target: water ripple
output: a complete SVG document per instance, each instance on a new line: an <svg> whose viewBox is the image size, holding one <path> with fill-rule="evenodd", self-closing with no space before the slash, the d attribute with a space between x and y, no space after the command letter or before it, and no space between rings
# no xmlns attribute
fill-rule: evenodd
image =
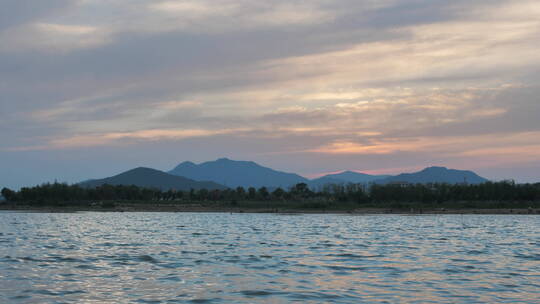
<svg viewBox="0 0 540 304"><path fill-rule="evenodd" d="M266 214L128 213L18 213L0 212L0 303L55 303L104 302L127 303L203 303L304 302L363 303L367 302L468 303L474 302L489 303L501 302L540 303L540 261L539 247L540 223L537 216L487 215L404 216L394 215L368 216Z"/></svg>

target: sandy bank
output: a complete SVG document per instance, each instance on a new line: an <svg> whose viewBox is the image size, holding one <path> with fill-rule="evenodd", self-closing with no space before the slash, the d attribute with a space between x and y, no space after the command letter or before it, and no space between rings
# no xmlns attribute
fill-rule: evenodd
<svg viewBox="0 0 540 304"><path fill-rule="evenodd" d="M112 212L214 212L237 213L264 213L287 214L355 214L359 215L366 214L467 214L533 214L540 215L540 209L536 208L518 209L478 209L474 208L466 209L447 209L443 208L423 209L401 209L379 208L358 208L345 210L341 209L298 209L276 208L251 208L208 206L203 206L195 204L185 205L149 204L118 204L113 208L105 208L98 206L67 206L63 207L47 206L43 206L39 207L27 205L1 204L0 210L7 211L40 212Z"/></svg>

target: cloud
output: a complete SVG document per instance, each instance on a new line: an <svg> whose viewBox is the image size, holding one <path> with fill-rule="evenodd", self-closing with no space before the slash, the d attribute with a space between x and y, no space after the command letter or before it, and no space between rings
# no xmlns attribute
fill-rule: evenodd
<svg viewBox="0 0 540 304"><path fill-rule="evenodd" d="M526 151L540 144L538 139L528 135L539 131L538 74L540 67L538 1L482 0L473 2L436 0L334 1L327 0L254 2L241 0L197 1L91 0L65 1L51 0L45 5L38 1L7 1L0 13L0 96L0 149L4 151L20 149L56 153L60 151L112 147L120 150L146 146L185 149L187 144L195 142L213 152L226 148L248 158L257 157L270 161L270 156L307 173L336 170L331 164L369 163L370 169L415 167L424 162L440 159L456 165L510 163L502 155L515 146L518 153L510 154L534 164L540 160ZM513 141L514 135L530 142Z"/></svg>
<svg viewBox="0 0 540 304"><path fill-rule="evenodd" d="M312 74L311 83L327 86L331 85L348 86L401 83L413 84L419 80L432 79L434 83L447 79L446 85L451 85L456 82L461 82L470 77L477 78L472 84L504 82L516 76L516 71L538 68L540 64L540 56L536 50L540 45L538 38L540 21L528 19L509 21L456 21L425 25L416 25L404 28L396 29L405 39L361 43L348 49L275 60L267 64L275 73L296 75L299 81L306 81L302 74Z"/></svg>
<svg viewBox="0 0 540 304"><path fill-rule="evenodd" d="M130 132L120 132L96 134L77 135L65 138L50 139L45 145L39 145L15 147L4 149L7 151L24 151L47 150L54 150L75 148L101 146L108 145L119 145L132 143L141 140L154 142L164 140L178 140L196 137L206 137L232 133L240 130L228 130L224 129L220 130L183 129L176 130L151 129L149 130L141 130Z"/></svg>
<svg viewBox="0 0 540 304"><path fill-rule="evenodd" d="M0 47L0 52L11 52L35 50L47 52L52 52L56 54L68 52L78 49L84 49L97 47L109 42L109 38L105 32L97 27L76 25L55 24L47 23L36 23L13 28L0 34L0 39L4 42Z"/></svg>
<svg viewBox="0 0 540 304"><path fill-rule="evenodd" d="M74 4L75 1L65 0L50 0L46 1L24 0L3 0L1 5L0 14L0 32L11 27L35 21L35 20L50 17L65 11Z"/></svg>
<svg viewBox="0 0 540 304"><path fill-rule="evenodd" d="M216 110L225 106L217 103L214 110L208 102L186 100L149 103L145 106L133 108L124 108L123 103L115 104L106 103L92 109L98 113L89 112L87 118L78 114L80 109L87 109L84 102L76 102L55 110L33 113L34 117L56 124L60 121L72 132L89 133L89 139L82 136L73 137L68 133L50 141L51 146L55 148L61 147L58 143L69 142L71 147L80 144L87 146L100 145L122 138L156 141L182 139L182 137L164 136L146 130L170 128L174 125L190 130L205 130L214 136L216 129L225 128L230 136L244 136L246 132L262 138L275 137L306 136L319 137L321 146L297 147L291 151L329 153L386 154L398 151L416 151L427 149L433 151L430 141L447 149L452 145L465 149L462 143L455 143L456 137L434 129L446 130L483 120L503 119L512 110L500 104L497 98L508 90L515 90L509 85L492 88L473 88L466 90L415 90L408 88L397 88L389 89L373 88L357 92L357 97L368 100L357 101L346 99L339 103L311 108L299 105L279 108L266 113L250 112L240 114L232 112L216 115ZM465 141L484 142L470 135L481 137L491 133L511 132L513 130L495 129L478 133L474 129L462 135ZM114 113L108 119L103 115L102 111ZM96 114L101 118L98 122L93 118ZM134 136L137 134L150 134L147 136ZM126 135L115 139L118 134ZM93 134L100 131L98 136Z"/></svg>

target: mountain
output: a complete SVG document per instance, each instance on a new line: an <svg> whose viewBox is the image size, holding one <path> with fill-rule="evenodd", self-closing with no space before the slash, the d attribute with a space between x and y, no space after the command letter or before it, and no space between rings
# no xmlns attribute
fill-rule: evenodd
<svg viewBox="0 0 540 304"><path fill-rule="evenodd" d="M223 158L213 161L205 162L197 165L192 162L183 162L168 173L178 176L181 176L195 180L207 180L222 184L231 187L253 187L257 188L264 187L272 188L279 187L286 188L301 182L307 183L309 180L296 174L278 171L265 167L261 166L254 162L250 161L237 161Z"/></svg>
<svg viewBox="0 0 540 304"><path fill-rule="evenodd" d="M372 175L350 171L346 171L336 174L330 174L323 177L328 178L336 179L341 180L342 180L349 183L366 183L385 178L390 177L389 175Z"/></svg>
<svg viewBox="0 0 540 304"><path fill-rule="evenodd" d="M313 190L317 191L320 190L326 185L334 184L337 185L347 184L348 182L344 180L340 179L333 178L325 176L319 178L313 179L308 182L309 187Z"/></svg>
<svg viewBox="0 0 540 304"><path fill-rule="evenodd" d="M213 182L201 181L194 181L194 180L169 174L158 170L147 168L139 167L114 176L102 179L91 180L80 183L81 186L88 187L97 187L105 184L114 185L134 185L140 187L151 188L155 188L163 190L180 190L187 191L191 189L226 189L226 187Z"/></svg>
<svg viewBox="0 0 540 304"><path fill-rule="evenodd" d="M336 174L330 174L317 179L309 180L297 174L281 172L262 166L250 161L236 161L224 158L213 161L205 162L197 165L191 162L184 162L168 173L153 169L140 167L108 178L85 181L79 184L85 187L96 187L104 184L117 185L130 185L167 190L214 189L223 189L241 186L246 188L251 187L259 188L264 186L270 189L281 187L285 189L298 183L307 183L311 189L318 190L326 184L368 183L373 182L381 184L396 182L419 183L448 183L453 184L466 182L472 185L489 181L471 171L456 170L443 167L429 167L414 173L405 173L394 176L379 176L347 171Z"/></svg>
<svg viewBox="0 0 540 304"><path fill-rule="evenodd" d="M332 184L347 184L352 183L356 184L361 183L368 183L385 178L390 177L389 175L372 175L350 171L345 171L335 174L329 174L316 179L312 179L308 184L312 189L318 190L325 185Z"/></svg>
<svg viewBox="0 0 540 304"><path fill-rule="evenodd" d="M428 167L419 172L411 173L404 173L375 181L378 183L385 184L395 182L420 183L446 183L453 184L462 183L477 184L489 181L488 180L471 171L458 170L445 168L446 167Z"/></svg>

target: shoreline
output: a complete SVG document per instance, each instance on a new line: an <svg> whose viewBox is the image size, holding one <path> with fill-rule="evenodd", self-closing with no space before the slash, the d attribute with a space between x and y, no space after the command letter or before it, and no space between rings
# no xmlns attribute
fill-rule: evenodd
<svg viewBox="0 0 540 304"><path fill-rule="evenodd" d="M520 215L540 215L540 208L516 208L512 209L506 208L482 209L477 208L457 209L439 208L411 209L371 208L337 209L310 209L302 208L298 209L294 208L252 208L230 207L204 206L161 205L140 205L136 204L128 205L120 205L113 208L73 206L66 207L48 206L39 207L28 205L9 205L5 204L0 206L0 211L38 212L39 213L62 213L85 212L171 212L198 213L255 213L278 214L338 214L361 215L413 215L476 214L497 215L495 214Z"/></svg>

